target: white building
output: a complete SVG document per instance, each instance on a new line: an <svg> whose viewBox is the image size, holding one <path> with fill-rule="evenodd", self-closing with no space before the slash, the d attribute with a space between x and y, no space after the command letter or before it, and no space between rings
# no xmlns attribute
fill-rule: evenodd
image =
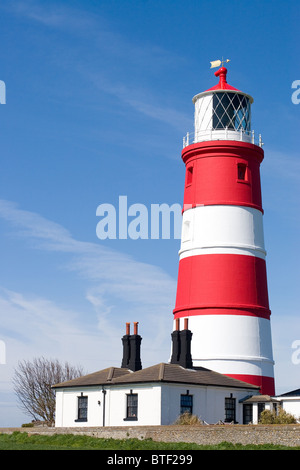
<svg viewBox="0 0 300 470"><path fill-rule="evenodd" d="M279 401L282 408L288 413L292 414L296 418L299 423L300 421L300 389L298 389L288 392L276 397L278 401Z"/></svg>
<svg viewBox="0 0 300 470"><path fill-rule="evenodd" d="M260 393L258 387L233 379L207 369L186 369L179 364L162 363L135 372L125 369L112 367L54 386L56 393L56 427L94 426L163 425L173 424L181 413L188 411L208 423L217 423L218 421L243 423L243 404L242 400L251 395Z"/></svg>

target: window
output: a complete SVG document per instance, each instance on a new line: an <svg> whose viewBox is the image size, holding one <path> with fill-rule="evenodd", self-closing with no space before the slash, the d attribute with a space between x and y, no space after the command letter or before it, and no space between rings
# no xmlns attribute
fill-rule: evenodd
<svg viewBox="0 0 300 470"><path fill-rule="evenodd" d="M188 185L192 184L193 174L193 166L191 166L187 168L187 178L186 185Z"/></svg>
<svg viewBox="0 0 300 470"><path fill-rule="evenodd" d="M126 408L126 416L125 420L137 420L138 412L138 394L134 393L133 394L131 390L131 393L126 395L127 399Z"/></svg>
<svg viewBox="0 0 300 470"><path fill-rule="evenodd" d="M231 395L228 399L226 396L225 401L225 422L235 422L236 414L236 399L234 398L232 398L232 393Z"/></svg>
<svg viewBox="0 0 300 470"><path fill-rule="evenodd" d="M237 176L238 180L242 181L246 181L247 179L247 168L246 164L242 163L238 163L237 166Z"/></svg>
<svg viewBox="0 0 300 470"><path fill-rule="evenodd" d="M183 243L189 241L190 239L190 222L189 220L185 220L183 224L182 233L182 241Z"/></svg>
<svg viewBox="0 0 300 470"><path fill-rule="evenodd" d="M80 395L82 396L78 397L78 417L76 421L87 421L87 415L88 401L88 397L86 396Z"/></svg>
<svg viewBox="0 0 300 470"><path fill-rule="evenodd" d="M221 92L213 94L213 129L228 129L240 131L240 130L250 132L250 121L251 117L250 108L250 100L245 96L237 93Z"/></svg>
<svg viewBox="0 0 300 470"><path fill-rule="evenodd" d="M253 409L252 404L244 404L243 407L243 424L248 424L252 423L253 419Z"/></svg>
<svg viewBox="0 0 300 470"><path fill-rule="evenodd" d="M265 403L258 403L258 421L260 420L260 416L261 414L265 409Z"/></svg>
<svg viewBox="0 0 300 470"><path fill-rule="evenodd" d="M191 395L189 395L189 391L187 391L187 394L183 395L183 394L181 395L180 408L180 412L181 414L185 413L189 413L192 414L193 408L193 396Z"/></svg>

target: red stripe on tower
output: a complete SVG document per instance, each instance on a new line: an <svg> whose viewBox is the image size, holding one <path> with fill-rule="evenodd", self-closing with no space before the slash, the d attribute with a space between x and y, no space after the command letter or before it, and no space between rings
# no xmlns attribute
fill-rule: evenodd
<svg viewBox="0 0 300 470"><path fill-rule="evenodd" d="M227 68L221 67L216 75L220 77L219 84L193 98L195 109L194 134L190 143L190 135L185 139L182 158L186 166L182 230L176 302L173 318L189 317L190 329L193 333L192 354L194 366L202 366L261 387L261 394L275 395L273 358L263 228L263 212L261 196L260 165L264 157L260 138L258 146L254 140L254 134L251 128L251 111L252 97L228 85L226 79Z"/></svg>

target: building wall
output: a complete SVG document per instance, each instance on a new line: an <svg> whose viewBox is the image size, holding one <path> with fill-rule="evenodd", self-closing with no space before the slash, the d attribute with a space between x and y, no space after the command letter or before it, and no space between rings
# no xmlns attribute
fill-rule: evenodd
<svg viewBox="0 0 300 470"><path fill-rule="evenodd" d="M105 424L108 426L122 426L161 425L161 389L159 385L151 384L140 384L138 385L113 386L108 392L107 409ZM136 420L126 420L127 395L132 392L138 395L138 411Z"/></svg>
<svg viewBox="0 0 300 470"><path fill-rule="evenodd" d="M281 401L280 405L286 412L291 414L296 418L299 423L300 421L300 399L299 395L294 397L277 397L277 399Z"/></svg>
<svg viewBox="0 0 300 470"><path fill-rule="evenodd" d="M155 425L167 425L175 423L180 414L180 405L181 395L189 394L193 396L193 414L210 424L225 420L225 398L231 396L236 399L236 421L242 425L243 419L243 407L239 400L252 393L249 389L239 390L214 387L198 386L179 384L149 384L106 386L105 402L102 387L92 387L68 389L60 389L56 391L56 427L80 427L103 426L103 411L105 407L104 426L132 426ZM136 420L126 420L127 394L138 393L138 415ZM77 421L78 415L78 397L82 395L88 397L88 416L87 421Z"/></svg>
<svg viewBox="0 0 300 470"><path fill-rule="evenodd" d="M236 421L241 424L243 423L243 407L239 400L250 394L253 394L253 391L247 390L239 390L214 387L208 387L204 386L200 387L189 385L184 385L166 384L162 386L162 420L161 424L165 425L174 423L180 414L180 402L181 394L185 395L186 394L193 395L193 414L197 415L202 420L210 424L214 424L225 419L225 398L231 397L236 399Z"/></svg>
<svg viewBox="0 0 300 470"><path fill-rule="evenodd" d="M100 387L87 387L85 388L68 389L56 390L56 417L55 426L59 427L88 426L102 426L102 417L103 395ZM87 422L77 421L76 420L78 416L78 397L82 394L88 397L88 418Z"/></svg>
<svg viewBox="0 0 300 470"><path fill-rule="evenodd" d="M103 426L103 416L105 426L160 425L161 404L160 393L160 387L152 384L145 385L104 387L106 392L104 401L104 395L102 391L102 387L92 387L65 389L60 389L56 391L56 427L70 427L79 426L83 427L96 426ZM126 420L126 397L131 391L138 394L138 420ZM81 394L88 397L88 417L87 421L76 421L78 416L78 398ZM103 413L104 407L106 411Z"/></svg>

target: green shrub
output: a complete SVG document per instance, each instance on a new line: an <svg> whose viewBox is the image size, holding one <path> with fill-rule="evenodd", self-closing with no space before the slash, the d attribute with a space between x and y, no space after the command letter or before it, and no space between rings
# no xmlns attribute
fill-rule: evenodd
<svg viewBox="0 0 300 470"><path fill-rule="evenodd" d="M288 413L284 410L281 408L279 408L277 414L275 410L271 411L269 410L265 410L261 413L259 421L259 424L295 424L296 420L294 416Z"/></svg>
<svg viewBox="0 0 300 470"><path fill-rule="evenodd" d="M188 412L185 412L178 417L174 424L177 425L201 425L203 424L201 420L198 418L199 417Z"/></svg>
<svg viewBox="0 0 300 470"><path fill-rule="evenodd" d="M267 410L263 410L260 415L259 424L274 424L275 415L274 411Z"/></svg>

